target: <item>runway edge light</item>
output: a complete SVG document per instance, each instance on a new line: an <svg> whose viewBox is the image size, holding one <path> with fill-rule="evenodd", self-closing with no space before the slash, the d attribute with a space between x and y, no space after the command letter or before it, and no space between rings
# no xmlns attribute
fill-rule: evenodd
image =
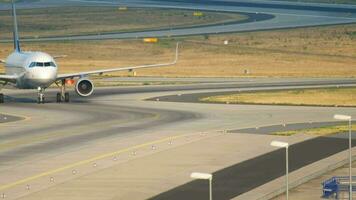
<svg viewBox="0 0 356 200"><path fill-rule="evenodd" d="M190 177L194 179L198 179L211 180L212 178L212 174L204 173L194 172L192 173L191 173Z"/></svg>
<svg viewBox="0 0 356 200"><path fill-rule="evenodd" d="M288 148L289 144L285 142L277 141L272 141L270 144L271 146L283 148Z"/></svg>

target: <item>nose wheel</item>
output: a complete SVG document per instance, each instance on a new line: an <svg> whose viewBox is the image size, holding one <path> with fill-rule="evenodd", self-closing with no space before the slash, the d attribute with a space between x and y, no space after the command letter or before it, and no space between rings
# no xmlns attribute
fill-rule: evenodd
<svg viewBox="0 0 356 200"><path fill-rule="evenodd" d="M70 98L69 94L70 93L66 92L66 82L67 81L63 80L62 79L60 87L58 84L57 84L60 88L60 92L58 94L57 92L56 99L57 103L63 102L67 102L65 103L69 102Z"/></svg>
<svg viewBox="0 0 356 200"><path fill-rule="evenodd" d="M44 93L44 88L39 87L38 90L38 104L44 104L45 100Z"/></svg>

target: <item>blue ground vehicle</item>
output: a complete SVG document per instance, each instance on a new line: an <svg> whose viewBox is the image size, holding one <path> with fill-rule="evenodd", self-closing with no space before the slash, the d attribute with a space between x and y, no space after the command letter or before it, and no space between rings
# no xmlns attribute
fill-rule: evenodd
<svg viewBox="0 0 356 200"><path fill-rule="evenodd" d="M340 194L343 193L348 196L349 186L349 177L347 176L336 176L327 180L322 183L322 198L329 198L338 199L340 198ZM352 189L353 192L356 191L356 184L353 184ZM356 176L353 176L352 179L355 180L356 180Z"/></svg>

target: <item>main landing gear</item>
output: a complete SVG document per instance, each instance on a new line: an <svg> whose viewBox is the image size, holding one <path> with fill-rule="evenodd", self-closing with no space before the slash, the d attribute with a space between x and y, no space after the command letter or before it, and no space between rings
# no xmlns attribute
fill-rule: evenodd
<svg viewBox="0 0 356 200"><path fill-rule="evenodd" d="M45 101L44 92L45 89L41 87L38 87L38 102L37 100L38 104L44 104Z"/></svg>
<svg viewBox="0 0 356 200"><path fill-rule="evenodd" d="M4 103L4 94L2 93L0 93L0 104ZM0 90L8 83L6 82L2 82L0 85Z"/></svg>
<svg viewBox="0 0 356 200"><path fill-rule="evenodd" d="M0 95L0 104L4 103L4 96L1 92Z"/></svg>
<svg viewBox="0 0 356 200"><path fill-rule="evenodd" d="M61 84L60 86L57 84L60 88L60 92L58 93L57 94L56 99L57 103L64 102L69 102L70 96L69 98L69 94L70 93L66 92L66 80L64 79L65 80L61 80Z"/></svg>

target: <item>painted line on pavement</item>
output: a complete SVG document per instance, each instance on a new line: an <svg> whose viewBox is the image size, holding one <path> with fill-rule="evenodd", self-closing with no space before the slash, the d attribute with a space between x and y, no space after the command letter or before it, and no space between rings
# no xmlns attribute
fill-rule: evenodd
<svg viewBox="0 0 356 200"><path fill-rule="evenodd" d="M0 190L5 190L16 186L22 184L26 183L30 181L50 175L63 171L76 167L83 165L88 164L94 161L102 159L120 154L131 151L137 149L149 146L154 144L161 143L177 139L182 138L190 134L182 134L184 135L180 135L169 137L167 137L162 139L149 142L130 147L116 151L96 156L95 157L84 160L70 164L66 165L62 167L45 172L32 176L4 185L0 186Z"/></svg>

